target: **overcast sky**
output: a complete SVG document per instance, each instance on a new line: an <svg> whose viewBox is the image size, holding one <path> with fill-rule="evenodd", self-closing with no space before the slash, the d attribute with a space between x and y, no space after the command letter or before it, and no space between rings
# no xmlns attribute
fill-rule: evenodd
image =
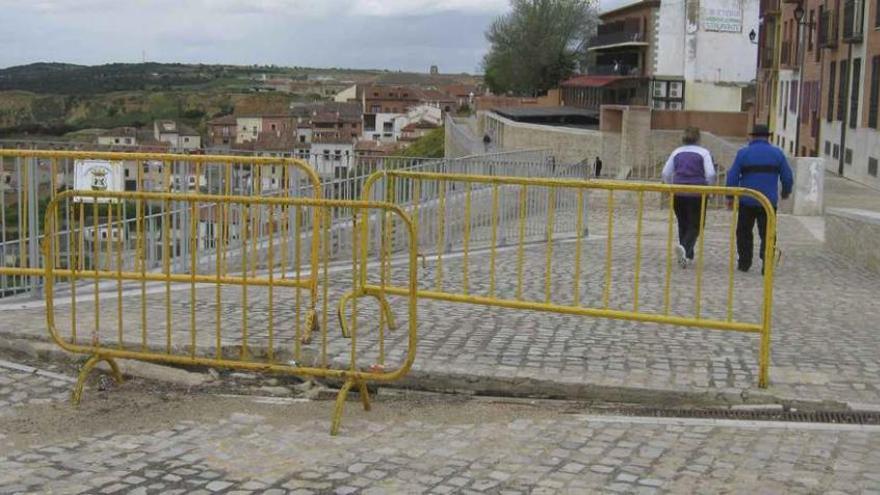
<svg viewBox="0 0 880 495"><path fill-rule="evenodd" d="M197 63L272 64L289 66L374 68L425 72L434 63L444 72L476 72L487 45L483 33L494 18L508 9L508 0L0 0L0 10L3 14L0 38L0 68L42 61L66 62L91 65L113 62L140 62L145 53L148 61ZM602 0L603 9L628 0Z"/></svg>

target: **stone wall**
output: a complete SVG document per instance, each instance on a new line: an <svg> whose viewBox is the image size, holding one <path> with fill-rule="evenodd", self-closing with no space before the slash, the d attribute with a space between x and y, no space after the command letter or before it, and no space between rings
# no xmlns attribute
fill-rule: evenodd
<svg viewBox="0 0 880 495"><path fill-rule="evenodd" d="M826 243L831 250L846 257L859 265L880 274L880 249L876 249L880 242L880 213L864 210L844 208L829 208L826 212Z"/></svg>
<svg viewBox="0 0 880 495"><path fill-rule="evenodd" d="M557 160L563 163L577 163L587 160L592 160L603 153L602 133L597 130L541 125L515 122L494 113L488 112L481 115L485 120L484 127L492 140L497 151L507 151L529 149L551 149Z"/></svg>
<svg viewBox="0 0 880 495"><path fill-rule="evenodd" d="M676 130L661 130L651 129L651 111L645 107L617 107L603 106L602 119L602 130L597 130L539 125L515 122L491 112L478 112L476 121L464 126L464 122L447 120L446 141L447 157L460 156L473 153L474 139L472 129L476 128L481 134L488 134L492 140L484 152L501 152L530 149L547 149L555 156L558 162L571 164L585 162L592 164L597 155L603 160L603 177L654 180L659 179L662 167L671 152L681 144L682 131ZM721 138L709 132L703 132L701 144L710 150L720 170L720 179L732 163L739 148L745 141L735 142L730 139ZM468 138L462 138L462 134L469 134Z"/></svg>

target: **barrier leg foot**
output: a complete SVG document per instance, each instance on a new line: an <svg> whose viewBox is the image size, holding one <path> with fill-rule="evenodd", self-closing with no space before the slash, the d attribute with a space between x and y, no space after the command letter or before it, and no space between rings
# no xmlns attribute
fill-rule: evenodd
<svg viewBox="0 0 880 495"><path fill-rule="evenodd" d="M367 386L365 382L359 382L358 385L359 394L365 411L371 411L371 403L369 393Z"/></svg>
<svg viewBox="0 0 880 495"><path fill-rule="evenodd" d="M92 355L86 362L81 369L71 397L72 403L77 406L80 402L82 397L84 387L88 376L98 363L105 360L111 368L111 375L116 383L121 384L124 380L117 364L112 358L107 358L96 355Z"/></svg>
<svg viewBox="0 0 880 495"><path fill-rule="evenodd" d="M354 380L347 380L340 390L337 396L336 403L331 423L330 435L335 436L338 434L341 422L345 402L350 389L355 385Z"/></svg>

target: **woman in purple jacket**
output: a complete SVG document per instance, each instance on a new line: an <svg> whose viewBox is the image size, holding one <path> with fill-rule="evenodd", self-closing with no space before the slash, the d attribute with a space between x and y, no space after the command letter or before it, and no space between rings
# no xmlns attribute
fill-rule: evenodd
<svg viewBox="0 0 880 495"><path fill-rule="evenodd" d="M683 145L672 152L663 169L662 174L663 182L671 184L694 185L709 185L714 183L716 174L710 151L698 145L700 138L700 130L694 127L689 127L684 132ZM678 224L679 240L676 250L679 264L684 268L693 263L694 257L694 247L702 229L703 221L701 217L702 209L702 202L699 194L676 194L674 198L674 209Z"/></svg>

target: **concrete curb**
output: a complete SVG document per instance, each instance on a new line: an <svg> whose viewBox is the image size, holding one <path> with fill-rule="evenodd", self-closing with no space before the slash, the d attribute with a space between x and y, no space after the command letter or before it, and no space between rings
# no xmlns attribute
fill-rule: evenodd
<svg viewBox="0 0 880 495"><path fill-rule="evenodd" d="M515 377L498 377L457 373L444 373L433 370L413 370L400 381L381 384L383 388L439 393L520 398L559 399L667 407L728 407L766 405L772 404L800 410L880 410L880 405L823 400L807 400L778 393L773 390L747 389L680 390L565 382L543 379ZM189 371L176 367L138 361L120 360L119 364L124 375L188 387L200 386L212 381L210 374ZM1 338L0 351L23 355L36 359L72 364L85 362L86 356L67 353L53 343L32 339L19 339ZM103 363L97 367L106 372L107 368Z"/></svg>

